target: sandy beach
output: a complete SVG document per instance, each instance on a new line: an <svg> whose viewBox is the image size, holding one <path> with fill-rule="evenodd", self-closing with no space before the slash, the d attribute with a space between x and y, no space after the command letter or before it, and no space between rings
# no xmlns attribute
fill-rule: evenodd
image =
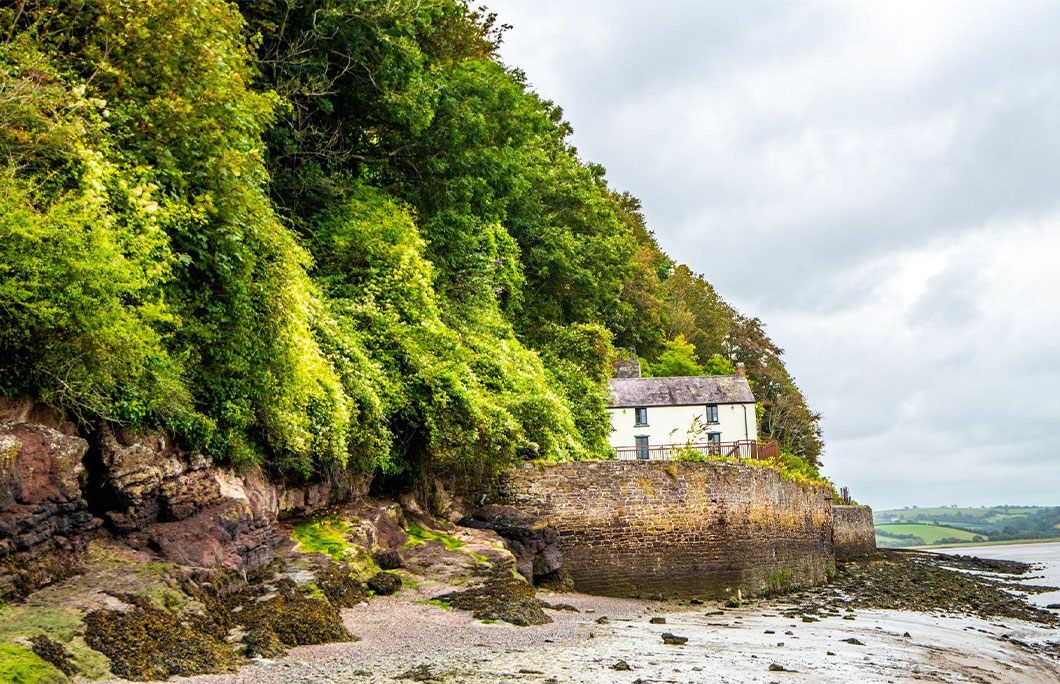
<svg viewBox="0 0 1060 684"><path fill-rule="evenodd" d="M553 624L524 628L503 624L483 624L464 613L390 597L346 612L346 625L361 638L359 642L296 648L283 660L254 664L233 675L175 679L200 684L298 684L316 682L444 681L449 682L809 682L1060 682L1060 660L1034 649L1060 640L1056 629L1019 621L989 621L978 618L936 616L904 611L857 610L853 620L827 616L811 623L785 617L780 612L793 606L784 602L764 602L715 614L717 609L569 594L545 595L548 603L567 603L581 611L549 610ZM668 646L660 639L664 631L688 637L686 646ZM620 660L630 666L628 671L613 669ZM663 617L666 624L651 624L650 617Z"/></svg>
<svg viewBox="0 0 1060 684"><path fill-rule="evenodd" d="M891 553L844 566L833 583L778 598L749 601L738 607L725 607L713 602L665 602L546 592L539 594L553 623L528 628L476 620L468 613L427 603L410 595L381 597L343 612L344 623L359 641L297 648L280 660L256 662L234 674L205 676L174 680L199 684L289 684L409 681L432 682L620 683L771 682L1060 682L1060 630L1055 616L1025 601L1050 568L986 561L911 553ZM682 646L663 643L666 633L688 638Z"/></svg>

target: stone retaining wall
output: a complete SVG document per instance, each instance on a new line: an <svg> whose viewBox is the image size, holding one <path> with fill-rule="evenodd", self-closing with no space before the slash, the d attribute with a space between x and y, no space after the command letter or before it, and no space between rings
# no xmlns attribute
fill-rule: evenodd
<svg viewBox="0 0 1060 684"><path fill-rule="evenodd" d="M871 508L867 506L847 505L835 505L833 509L833 541L836 560L841 561L875 553L876 549L875 534Z"/></svg>
<svg viewBox="0 0 1060 684"><path fill-rule="evenodd" d="M612 596L689 596L720 597L740 590L751 593L822 582L834 566L831 493L822 487L791 482L768 468L721 463L609 461L525 466L516 470L493 492L492 505L522 511L555 528L564 571L579 591Z"/></svg>

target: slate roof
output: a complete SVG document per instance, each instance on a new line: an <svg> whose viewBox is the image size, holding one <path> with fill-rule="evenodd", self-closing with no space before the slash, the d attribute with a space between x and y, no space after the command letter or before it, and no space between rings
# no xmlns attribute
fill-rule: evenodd
<svg viewBox="0 0 1060 684"><path fill-rule="evenodd" d="M611 393L607 406L617 408L661 406L681 406L707 404L755 403L755 399L745 377L732 375L716 376L671 377L649 378L613 378L610 382Z"/></svg>

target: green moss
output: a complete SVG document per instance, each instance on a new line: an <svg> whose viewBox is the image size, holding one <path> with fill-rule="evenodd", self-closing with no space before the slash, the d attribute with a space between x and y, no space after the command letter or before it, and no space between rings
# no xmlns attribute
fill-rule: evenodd
<svg viewBox="0 0 1060 684"><path fill-rule="evenodd" d="M428 529L414 523L410 523L405 531L409 538L406 547L412 546L430 541L436 541L442 543L448 550L455 551L464 546L464 542L457 538L447 533Z"/></svg>
<svg viewBox="0 0 1060 684"><path fill-rule="evenodd" d="M417 603L428 605L433 605L441 608L444 610L452 610L452 604L448 601L441 599L429 599L427 600L420 601Z"/></svg>
<svg viewBox="0 0 1060 684"><path fill-rule="evenodd" d="M320 600L327 600L327 598L319 586L312 582L308 582L299 586L300 591L309 598Z"/></svg>
<svg viewBox="0 0 1060 684"><path fill-rule="evenodd" d="M354 545L348 552L345 561L354 577L362 582L373 576L382 570L371 555L369 551L363 547Z"/></svg>
<svg viewBox="0 0 1060 684"><path fill-rule="evenodd" d="M778 569L766 577L766 585L765 594L768 596L776 596L786 593L792 585L793 577L792 573L786 569Z"/></svg>
<svg viewBox="0 0 1060 684"><path fill-rule="evenodd" d="M0 681L12 684L65 684L70 681L61 671L28 649L12 644L0 644Z"/></svg>
<svg viewBox="0 0 1060 684"><path fill-rule="evenodd" d="M416 589L422 584L411 572L400 570L395 572L402 577L402 587L408 589Z"/></svg>
<svg viewBox="0 0 1060 684"><path fill-rule="evenodd" d="M345 536L350 528L350 523L333 515L304 521L295 527L292 536L299 544L299 550L309 553L321 553L329 555L333 560L343 560L349 550L354 546Z"/></svg>
<svg viewBox="0 0 1060 684"><path fill-rule="evenodd" d="M7 642L17 638L27 638L41 634L45 635L64 645L72 656L81 677L92 680L108 678L111 676L108 659L102 654L90 648L81 636L76 636L80 629L82 613L74 609L44 604L31 597L30 602L0 606L0 642Z"/></svg>
<svg viewBox="0 0 1060 684"><path fill-rule="evenodd" d="M0 641L9 641L15 637L25 637L43 633L61 643L69 642L77 633L80 627L81 613L73 609L55 606L44 605L30 601L26 603L5 605L0 608Z"/></svg>
<svg viewBox="0 0 1060 684"><path fill-rule="evenodd" d="M150 563L138 563L133 568L133 572L140 577L160 580L164 581L170 577L173 571L179 570L179 566L173 563L156 562Z"/></svg>
<svg viewBox="0 0 1060 684"><path fill-rule="evenodd" d="M480 563L484 563L488 564L490 562L488 557L485 556L485 555L474 552L469 552L468 556L469 555L475 560Z"/></svg>

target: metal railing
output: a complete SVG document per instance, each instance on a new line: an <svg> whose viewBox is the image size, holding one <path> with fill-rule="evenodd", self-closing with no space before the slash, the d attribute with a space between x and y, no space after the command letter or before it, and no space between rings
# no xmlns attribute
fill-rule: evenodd
<svg viewBox="0 0 1060 684"><path fill-rule="evenodd" d="M742 440L730 442L711 442L692 444L676 444L639 447L614 447L618 460L672 460L679 454L693 452L708 457L726 457L767 461L775 461L779 459L779 444L774 440L765 441Z"/></svg>

